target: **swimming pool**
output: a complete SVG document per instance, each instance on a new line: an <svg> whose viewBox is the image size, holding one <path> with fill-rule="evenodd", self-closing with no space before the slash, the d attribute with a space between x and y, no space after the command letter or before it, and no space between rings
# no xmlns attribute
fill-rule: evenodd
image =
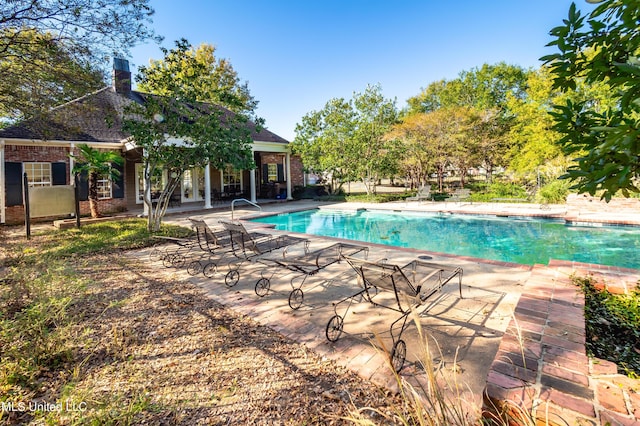
<svg viewBox="0 0 640 426"><path fill-rule="evenodd" d="M564 260L640 269L640 228L629 226L570 226L563 220L455 214L377 211L373 210L341 211L318 209L258 218L251 221L276 225L274 229L324 236L334 237L388 245L530 265L548 263L550 259Z"/></svg>

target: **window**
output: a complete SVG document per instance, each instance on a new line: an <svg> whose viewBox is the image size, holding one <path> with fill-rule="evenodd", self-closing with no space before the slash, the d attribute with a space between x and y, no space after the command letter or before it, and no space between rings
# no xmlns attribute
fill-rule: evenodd
<svg viewBox="0 0 640 426"><path fill-rule="evenodd" d="M277 182L278 180L278 171L277 164L267 164L267 178L268 176L267 182Z"/></svg>
<svg viewBox="0 0 640 426"><path fill-rule="evenodd" d="M241 182L242 175L241 171L237 171L229 167L222 172L223 176L222 183L222 192L228 194L237 194L242 192L242 180Z"/></svg>
<svg viewBox="0 0 640 426"><path fill-rule="evenodd" d="M27 175L28 181L30 187L36 187L51 186L52 184L51 163L44 163L27 162L23 163L24 171Z"/></svg>
<svg viewBox="0 0 640 426"><path fill-rule="evenodd" d="M111 181L108 177L104 176L99 176L97 181L97 185L98 199L105 199L112 198L112 188Z"/></svg>
<svg viewBox="0 0 640 426"><path fill-rule="evenodd" d="M166 169L155 169L151 178L151 195L152 199L157 198L162 190L167 184L168 180L168 174ZM137 178L136 181L136 193L137 195L136 204L143 204L144 188L144 165L141 163L135 163L135 169Z"/></svg>

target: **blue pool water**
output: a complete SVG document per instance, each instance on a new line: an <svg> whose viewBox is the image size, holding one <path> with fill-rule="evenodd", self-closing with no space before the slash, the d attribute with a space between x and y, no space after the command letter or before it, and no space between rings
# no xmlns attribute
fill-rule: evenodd
<svg viewBox="0 0 640 426"><path fill-rule="evenodd" d="M259 218L252 221L276 225L276 229L280 230L341 238L400 247L407 247L437 252L531 265L539 263L546 264L552 259L575 261L640 269L640 228L629 226L569 226L563 220L445 214L439 213L417 213L409 212L308 210L303 212L289 213Z"/></svg>

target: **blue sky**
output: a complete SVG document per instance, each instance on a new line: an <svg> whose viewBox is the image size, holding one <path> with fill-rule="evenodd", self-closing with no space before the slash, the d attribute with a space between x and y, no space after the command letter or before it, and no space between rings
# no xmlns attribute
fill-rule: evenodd
<svg viewBox="0 0 640 426"><path fill-rule="evenodd" d="M527 68L540 66L538 58L554 51L544 46L550 41L549 31L567 16L571 0L344 0L150 0L156 12L153 25L157 33L165 37L163 47L172 48L175 40L185 37L194 47L204 42L216 45L218 57L229 59L242 81L247 81L252 94L259 102L257 114L265 119L267 129L293 141L296 125L307 112L321 109L329 99L337 97L351 98L354 92L362 92L368 84L380 84L385 97L395 99L399 108L406 106L406 100L434 81L455 78L461 71L502 61ZM150 58L159 59L163 56L156 44L137 46L132 52L132 69L147 64ZM577 6L585 12L594 9L584 0L576 0Z"/></svg>

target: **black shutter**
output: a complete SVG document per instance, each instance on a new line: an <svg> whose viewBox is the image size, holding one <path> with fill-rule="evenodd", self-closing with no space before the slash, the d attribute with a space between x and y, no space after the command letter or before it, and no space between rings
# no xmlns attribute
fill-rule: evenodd
<svg viewBox="0 0 640 426"><path fill-rule="evenodd" d="M112 167L120 172L118 176L112 181L112 197L120 199L124 198L124 166L116 163L112 163Z"/></svg>
<svg viewBox="0 0 640 426"><path fill-rule="evenodd" d="M78 197L79 201L88 201L88 174L85 170L78 174ZM78 164L79 167L82 164Z"/></svg>
<svg viewBox="0 0 640 426"><path fill-rule="evenodd" d="M5 200L6 206L14 206L23 204L23 191L22 187L23 173L23 167L21 162L5 162L5 183L6 195Z"/></svg>
<svg viewBox="0 0 640 426"><path fill-rule="evenodd" d="M284 176L284 169L282 164L277 164L277 180L280 184L281 183L285 181Z"/></svg>
<svg viewBox="0 0 640 426"><path fill-rule="evenodd" d="M62 162L51 163L52 177L52 185L67 185L66 174L66 163Z"/></svg>
<svg viewBox="0 0 640 426"><path fill-rule="evenodd" d="M265 184L269 183L268 166L268 164L263 164L262 167L262 178L263 184Z"/></svg>

